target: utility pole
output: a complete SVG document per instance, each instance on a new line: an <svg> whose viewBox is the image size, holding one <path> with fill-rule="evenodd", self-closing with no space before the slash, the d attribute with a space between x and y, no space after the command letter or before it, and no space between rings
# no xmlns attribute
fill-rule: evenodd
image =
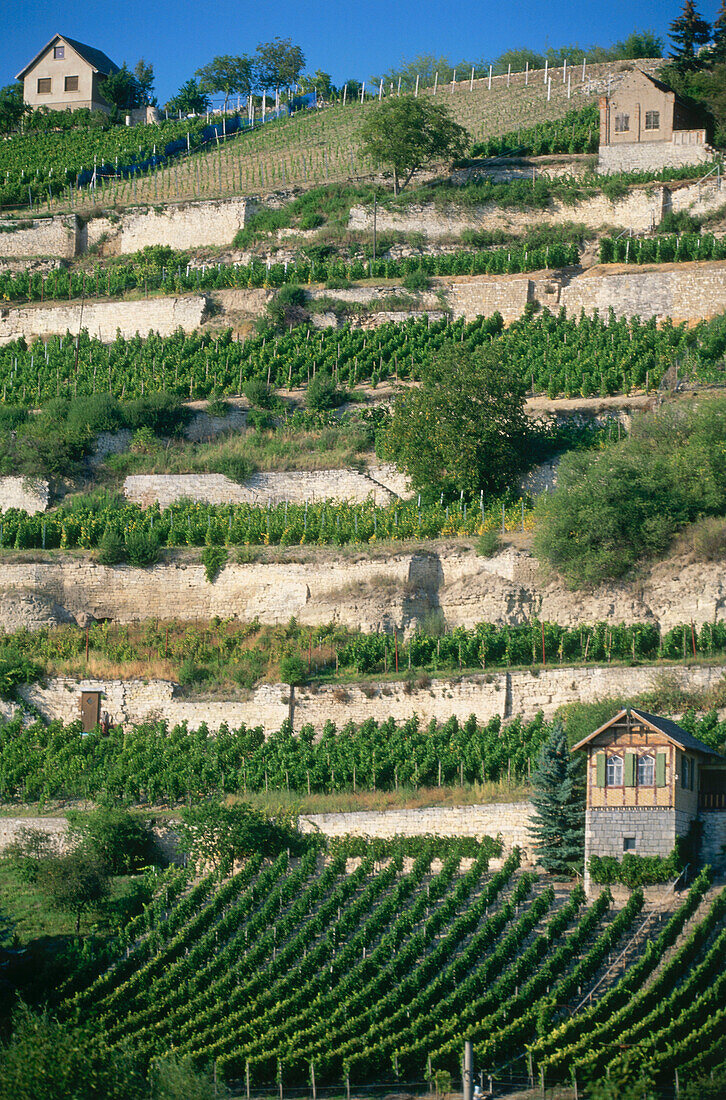
<svg viewBox="0 0 726 1100"><path fill-rule="evenodd" d="M374 189L374 202L373 225L373 259L375 262L377 247L377 193Z"/></svg>

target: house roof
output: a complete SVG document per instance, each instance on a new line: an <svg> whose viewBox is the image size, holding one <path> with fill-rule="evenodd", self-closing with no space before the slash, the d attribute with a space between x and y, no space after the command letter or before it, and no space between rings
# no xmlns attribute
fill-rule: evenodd
<svg viewBox="0 0 726 1100"><path fill-rule="evenodd" d="M693 736L672 720L651 714L643 710L631 707L623 709L607 722L579 742L573 747L572 752L582 748L596 737L619 721L629 713L639 721L648 726L653 730L661 733L680 748L696 752L719 759L721 755Z"/></svg>
<svg viewBox="0 0 726 1100"><path fill-rule="evenodd" d="M93 47L86 45L66 36L56 34L22 70L17 74L16 79L21 80L36 63L47 51L53 45L59 40L68 44L95 70L104 75L110 75L119 71L119 67L103 52Z"/></svg>

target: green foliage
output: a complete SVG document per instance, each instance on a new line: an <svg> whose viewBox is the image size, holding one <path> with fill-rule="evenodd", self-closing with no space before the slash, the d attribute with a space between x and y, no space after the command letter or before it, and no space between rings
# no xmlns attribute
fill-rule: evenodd
<svg viewBox="0 0 726 1100"><path fill-rule="evenodd" d="M554 722L542 746L536 769L532 776L533 792L531 798L534 809L531 828L537 845L537 861L548 872L558 874L571 874L573 868L581 865L584 849L584 829L585 807L581 760L571 755L564 727L560 722Z"/></svg>
<svg viewBox="0 0 726 1100"><path fill-rule="evenodd" d="M345 394L337 388L336 382L331 375L318 370L307 386L306 395L306 407L313 411L321 411L338 407L345 399Z"/></svg>
<svg viewBox="0 0 726 1100"><path fill-rule="evenodd" d="M511 132L498 137L491 137L472 146L471 154L473 158L501 157L510 154L520 156L534 156L560 154L595 153L599 146L599 109L595 103L585 108L571 110L563 118L544 122L530 128Z"/></svg>
<svg viewBox="0 0 726 1100"><path fill-rule="evenodd" d="M230 95L247 95L253 90L255 83L254 63L252 58L246 55L220 55L204 66L196 71L195 75L199 81L199 87L202 93L222 93L224 97L223 110L226 111Z"/></svg>
<svg viewBox="0 0 726 1100"><path fill-rule="evenodd" d="M126 809L103 806L95 810L86 812L69 811L67 815L72 835L78 838L84 849L100 866L107 875L132 874L153 863L159 863L160 854L149 827L142 818Z"/></svg>
<svg viewBox="0 0 726 1100"><path fill-rule="evenodd" d="M17 689L20 685L35 682L42 675L40 666L25 656L9 647L3 651L0 657L0 698L11 701L17 697Z"/></svg>
<svg viewBox="0 0 726 1100"><path fill-rule="evenodd" d="M426 855L443 860L453 858L461 859L468 858L476 859L486 855L493 857L501 856L503 847L501 838L484 837L480 840L473 837L454 837L425 834L414 836L397 835L384 839L347 834L340 837L332 837L327 840L327 852L332 859L344 858L349 859L353 858L372 859L378 862L402 857L414 859Z"/></svg>
<svg viewBox="0 0 726 1100"><path fill-rule="evenodd" d="M693 0L684 0L682 11L681 15L671 22L669 29L669 36L673 44L672 57L676 67L686 71L698 67L698 52L700 47L706 44L709 40L711 29L710 24L700 16L695 7Z"/></svg>
<svg viewBox="0 0 726 1100"><path fill-rule="evenodd" d="M80 847L66 854L49 859L44 862L39 882L53 907L70 912L76 917L76 934L80 931L81 917L89 911L97 908L108 895L109 889L107 874L104 864L92 850Z"/></svg>
<svg viewBox="0 0 726 1100"><path fill-rule="evenodd" d="M152 1060L149 1072L150 1095L148 1100L222 1100L230 1095L223 1082L215 1079L212 1071L202 1070L195 1066L192 1058L179 1058L172 1053Z"/></svg>
<svg viewBox="0 0 726 1100"><path fill-rule="evenodd" d="M180 847L200 863L209 861L226 864L256 855L266 858L274 858L288 850L294 855L302 854L309 845L308 839L298 831L295 822L282 816L270 817L243 802L229 805L212 802L205 802L182 811L182 825L180 829Z"/></svg>
<svg viewBox="0 0 726 1100"><path fill-rule="evenodd" d="M35 1012L22 1004L15 1014L13 1032L6 1045L0 1049L0 1100L57 1100L61 1097L76 1100L146 1100L147 1094L144 1079L133 1059L123 1047L112 1051L98 1034L90 1030L59 1022L46 1010Z"/></svg>
<svg viewBox="0 0 726 1100"><path fill-rule="evenodd" d="M478 539L476 545L477 553L481 556L487 558L491 557L499 551L501 547L501 539L499 533L494 530L490 530L481 535Z"/></svg>
<svg viewBox="0 0 726 1100"><path fill-rule="evenodd" d="M115 528L109 522L106 526L99 542L97 554L100 563L107 566L112 566L120 563L125 560L126 554L126 549L124 540Z"/></svg>
<svg viewBox="0 0 726 1100"><path fill-rule="evenodd" d="M392 169L395 195L407 185L417 170L438 161L459 159L465 151L468 136L466 130L452 119L446 107L428 98L415 98L408 95L385 100L370 112L361 129L361 145L364 152L375 161Z"/></svg>
<svg viewBox="0 0 726 1100"><path fill-rule="evenodd" d="M290 654L283 656L280 662L280 675L283 682L287 683L291 686L298 686L303 684L307 677L307 670L301 657L295 654Z"/></svg>
<svg viewBox="0 0 726 1100"><path fill-rule="evenodd" d="M460 493L470 495L482 490L491 494L509 488L526 461L525 452L529 432L524 410L524 387L495 349L480 349L475 352L452 345L443 348L433 363L421 369L421 387L402 392L396 399L393 415L381 446L410 476L415 487L442 489L445 494Z"/></svg>
<svg viewBox="0 0 726 1100"><path fill-rule="evenodd" d="M250 791L296 791L327 792L352 790L354 766L357 789L394 790L398 787L437 786L441 764L441 784L496 782L526 783L547 728L541 716L528 723L517 720L504 724L498 717L480 725L472 715L465 723L454 718L422 727L416 717L400 724L392 719L379 723L372 720L340 730L327 722L319 739L310 725L292 735L287 724L265 736L261 728L222 729L212 734L205 725L194 731L153 722L133 727L112 727L107 735L99 731L80 737L77 724L37 723L25 728L19 718L0 725L0 779L4 800L106 797L128 801L153 803ZM413 699L419 689L413 681Z"/></svg>
<svg viewBox="0 0 726 1100"><path fill-rule="evenodd" d="M429 285L429 280L425 272L419 269L408 274L402 279L402 286L409 291L419 292L427 289Z"/></svg>
<svg viewBox="0 0 726 1100"><path fill-rule="evenodd" d="M193 77L182 84L178 92L166 104L166 109L172 117L177 115L184 116L191 114L204 114L208 109L210 105L209 97L202 89L198 81Z"/></svg>
<svg viewBox="0 0 726 1100"><path fill-rule="evenodd" d="M671 404L635 420L629 437L598 452L571 453L563 458L559 468L557 489L537 500L535 544L539 555L564 575L573 586L593 583L624 574L638 562L665 552L677 530L703 515L723 515L726 511L724 452L723 442L726 435L726 403L720 398L689 406Z"/></svg>
<svg viewBox="0 0 726 1100"><path fill-rule="evenodd" d="M219 573L226 564L228 560L228 552L226 546L208 545L202 551L202 559L205 569L205 574L209 583L214 583Z"/></svg>
<svg viewBox="0 0 726 1100"><path fill-rule="evenodd" d="M213 417L224 418L228 416L230 412L230 404L223 398L219 396L214 396L207 404L207 410L208 415Z"/></svg>
<svg viewBox="0 0 726 1100"><path fill-rule="evenodd" d="M244 394L251 406L263 409L268 409L272 407L274 400L274 396L270 388L264 379L258 378L254 378L249 380L244 388Z"/></svg>
<svg viewBox="0 0 726 1100"><path fill-rule="evenodd" d="M138 528L132 528L126 532L125 541L125 549L128 562L134 566L144 568L154 564L159 560L160 542L158 535L151 529L145 530Z"/></svg>
<svg viewBox="0 0 726 1100"><path fill-rule="evenodd" d="M591 879L598 884L608 884L621 883L631 888L669 882L676 878L683 869L683 864L679 856L678 850L674 849L668 857L648 856L640 856L634 853L625 853L621 862L615 857L606 857L591 856L589 863Z"/></svg>

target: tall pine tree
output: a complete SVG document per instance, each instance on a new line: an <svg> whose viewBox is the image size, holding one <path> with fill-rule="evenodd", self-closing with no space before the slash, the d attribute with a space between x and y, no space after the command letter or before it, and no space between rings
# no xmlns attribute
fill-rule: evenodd
<svg viewBox="0 0 726 1100"><path fill-rule="evenodd" d="M712 32L712 46L709 52L709 60L714 63L720 63L726 61L726 0L722 0L722 2L713 25Z"/></svg>
<svg viewBox="0 0 726 1100"><path fill-rule="evenodd" d="M531 799L534 809L531 820L531 830L538 844L537 858L540 865L550 873L569 873L573 865L582 863L584 851L584 802L581 761L571 755L563 724L557 721L552 727L548 738L542 747L537 766L532 778L533 790Z"/></svg>
<svg viewBox="0 0 726 1100"><path fill-rule="evenodd" d="M699 64L698 55L698 49L707 43L710 37L711 30L710 25L696 10L693 0L685 0L681 15L670 24L669 36L674 44L674 49L671 55L677 68L684 70L697 68Z"/></svg>

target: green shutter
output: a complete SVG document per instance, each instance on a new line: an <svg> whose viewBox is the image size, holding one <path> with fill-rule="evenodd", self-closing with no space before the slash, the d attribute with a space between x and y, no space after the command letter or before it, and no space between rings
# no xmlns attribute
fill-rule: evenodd
<svg viewBox="0 0 726 1100"><path fill-rule="evenodd" d="M656 754L656 786L666 786L666 754L661 752Z"/></svg>
<svg viewBox="0 0 726 1100"><path fill-rule="evenodd" d="M604 753L598 753L596 756L596 787L605 787L606 769L606 758Z"/></svg>
<svg viewBox="0 0 726 1100"><path fill-rule="evenodd" d="M624 753L624 786L629 787L634 787L636 779L636 754L631 752Z"/></svg>

